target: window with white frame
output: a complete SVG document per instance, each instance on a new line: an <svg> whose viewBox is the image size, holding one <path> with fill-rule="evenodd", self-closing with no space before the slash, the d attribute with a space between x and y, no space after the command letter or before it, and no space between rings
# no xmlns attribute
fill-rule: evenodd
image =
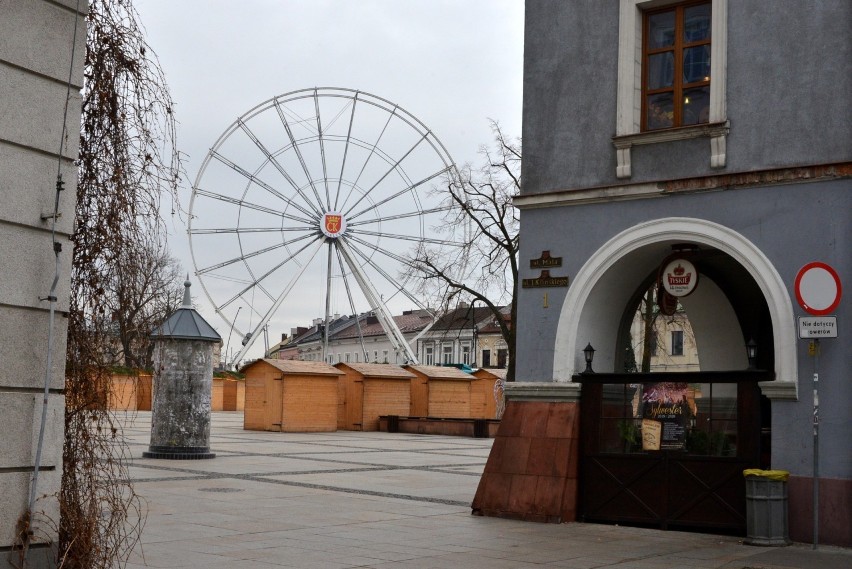
<svg viewBox="0 0 852 569"><path fill-rule="evenodd" d="M453 345L450 343L446 343L442 345L442 356L441 363L446 364L453 363Z"/></svg>
<svg viewBox="0 0 852 569"><path fill-rule="evenodd" d="M388 350L383 350L383 363L388 363L388 354L389 354Z"/></svg>
<svg viewBox="0 0 852 569"><path fill-rule="evenodd" d="M424 361L425 365L434 365L435 361L434 356L434 348L431 344L424 347Z"/></svg>
<svg viewBox="0 0 852 569"><path fill-rule="evenodd" d="M461 346L461 355L462 363L466 365L471 365L471 347L469 343L463 343Z"/></svg>
<svg viewBox="0 0 852 569"><path fill-rule="evenodd" d="M635 145L682 140L704 136L710 137L710 166L714 168L724 167L726 162L726 138L728 130L726 107L727 13L727 0L708 0L686 2L674 0L620 0L616 136L612 139L616 149L618 178L629 178L631 174L631 148Z"/></svg>

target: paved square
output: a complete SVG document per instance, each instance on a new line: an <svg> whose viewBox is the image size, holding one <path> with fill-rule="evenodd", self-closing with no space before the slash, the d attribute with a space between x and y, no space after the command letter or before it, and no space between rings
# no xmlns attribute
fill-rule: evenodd
<svg viewBox="0 0 852 569"><path fill-rule="evenodd" d="M767 549L745 546L735 537L661 531L594 524L544 524L471 516L470 506L491 447L492 439L341 431L333 433L282 433L243 431L242 413L214 412L210 449L218 455L214 459L181 461L142 459L150 438L150 411L122 415L133 458L130 473L149 510L141 544L135 550L127 567L258 568L339 569L361 567L380 569L515 569L538 568L589 569L697 569L790 568L849 569L852 565L852 551L830 547L813 552L806 546Z"/></svg>

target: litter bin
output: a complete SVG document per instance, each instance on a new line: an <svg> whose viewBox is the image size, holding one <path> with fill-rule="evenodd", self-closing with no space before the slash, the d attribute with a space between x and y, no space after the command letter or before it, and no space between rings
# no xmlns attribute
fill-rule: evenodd
<svg viewBox="0 0 852 569"><path fill-rule="evenodd" d="M789 475L787 471L775 470L748 469L743 471L746 485L747 536L745 543L752 545L769 546L784 546L790 544L788 522L788 497L787 482Z"/></svg>

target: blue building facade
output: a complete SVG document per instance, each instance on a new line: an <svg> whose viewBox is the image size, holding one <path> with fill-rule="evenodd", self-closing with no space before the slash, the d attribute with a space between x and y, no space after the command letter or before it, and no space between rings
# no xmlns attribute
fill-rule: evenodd
<svg viewBox="0 0 852 569"><path fill-rule="evenodd" d="M788 470L790 538L807 542L814 539L814 473L818 480L818 540L852 547L852 352L844 324L852 317L849 298L807 311L797 299L796 282L801 268L818 261L848 286L852 275L852 36L848 33L852 4L844 0L814 3L741 1L589 0L568 1L527 1L524 62L523 191L515 203L521 210L521 258L516 385L507 390L509 405L473 507L475 512L545 521L584 520L743 533L746 527L742 468ZM632 374L630 326L638 303L650 289L658 297L654 310L665 313L665 299L690 315L702 371L674 376ZM799 337L798 318L834 315L840 334L817 342ZM682 417L659 421L647 414L659 393L675 394ZM692 268L692 287L687 291L663 292L671 263ZM557 463L542 467L536 453L547 447ZM819 417L818 455L815 460L814 405ZM582 349L594 347L591 378ZM814 372L819 379L819 401L814 400ZM747 343L757 350L750 361Z"/></svg>

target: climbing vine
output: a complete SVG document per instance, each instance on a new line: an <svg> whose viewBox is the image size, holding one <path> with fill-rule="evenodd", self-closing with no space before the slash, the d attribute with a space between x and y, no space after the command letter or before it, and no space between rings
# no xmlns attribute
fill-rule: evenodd
<svg viewBox="0 0 852 569"><path fill-rule="evenodd" d="M159 61L146 42L140 20L131 0L89 0L76 206L71 279L71 295L67 345L65 435L61 491L58 554L62 567L91 569L123 566L140 537L145 517L144 503L134 490L128 474L129 453L118 421L107 408L111 366L118 364L113 357L118 339L114 284L144 272L151 255L165 254L165 232L160 212L163 203L177 204L177 190L182 177L181 157L176 148L173 105Z"/></svg>

